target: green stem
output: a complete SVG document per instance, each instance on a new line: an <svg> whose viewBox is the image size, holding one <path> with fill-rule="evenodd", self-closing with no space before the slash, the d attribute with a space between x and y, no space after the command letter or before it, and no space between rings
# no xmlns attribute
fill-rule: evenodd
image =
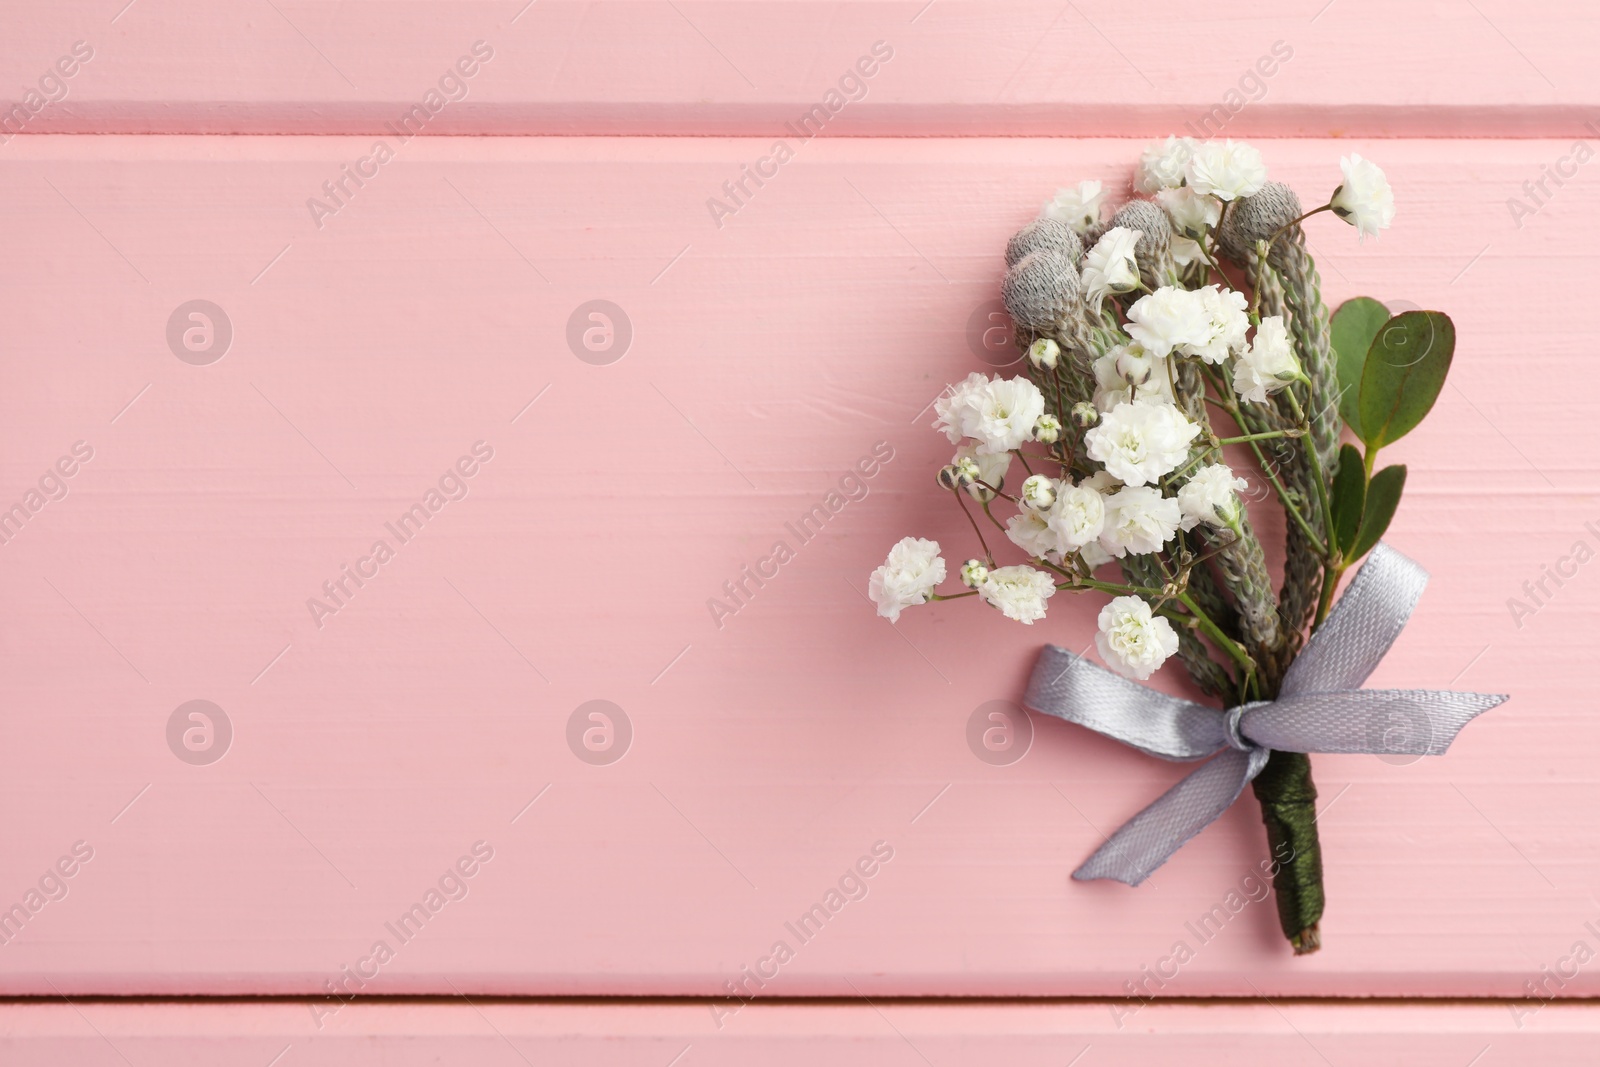
<svg viewBox="0 0 1600 1067"><path fill-rule="evenodd" d="M1333 521L1327 485L1316 446L1313 442L1304 449L1311 469L1312 479L1315 485L1323 530L1333 531ZM1306 433L1310 435L1309 422L1294 394L1294 390L1292 386L1284 391L1292 411Z"/></svg>
<svg viewBox="0 0 1600 1067"><path fill-rule="evenodd" d="M1255 442L1265 440L1285 438L1297 438L1304 435L1298 431L1275 430L1248 434L1233 437L1218 439L1218 445L1229 445Z"/></svg>

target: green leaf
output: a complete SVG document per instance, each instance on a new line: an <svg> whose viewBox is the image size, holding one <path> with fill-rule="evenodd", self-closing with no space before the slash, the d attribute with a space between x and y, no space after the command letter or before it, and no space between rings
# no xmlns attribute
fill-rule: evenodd
<svg viewBox="0 0 1600 1067"><path fill-rule="evenodd" d="M1346 424L1356 436L1360 437L1359 400L1363 368L1370 348L1379 331L1390 319L1390 313L1382 303L1369 297L1358 297L1343 302L1331 318L1331 340L1337 359L1337 369L1340 392L1340 413Z"/></svg>
<svg viewBox="0 0 1600 1067"><path fill-rule="evenodd" d="M1334 548L1341 546L1348 548L1355 544L1364 508L1367 488L1362 455L1353 445L1345 444L1341 450L1338 470L1333 483L1331 501L1334 523Z"/></svg>
<svg viewBox="0 0 1600 1067"><path fill-rule="evenodd" d="M1441 391L1450 366L1455 343L1455 332L1451 320L1441 312L1409 311L1389 319L1372 340L1362 372L1359 402L1360 434L1370 451L1395 442L1415 427L1430 410Z"/></svg>
<svg viewBox="0 0 1600 1067"><path fill-rule="evenodd" d="M1403 490L1407 474L1405 465L1394 465L1385 468L1374 475L1367 489L1364 512L1354 546L1345 556L1348 561L1353 562L1368 553L1385 533L1397 509Z"/></svg>

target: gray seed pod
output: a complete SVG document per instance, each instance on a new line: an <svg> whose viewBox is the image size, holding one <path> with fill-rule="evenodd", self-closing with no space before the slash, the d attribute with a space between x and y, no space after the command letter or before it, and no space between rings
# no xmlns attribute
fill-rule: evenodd
<svg viewBox="0 0 1600 1067"><path fill-rule="evenodd" d="M1008 312L1017 324L1038 334L1052 334L1068 319L1083 317L1078 272L1066 255L1058 251L1044 249L1027 254L1007 271L1001 285L1002 298Z"/></svg>
<svg viewBox="0 0 1600 1067"><path fill-rule="evenodd" d="M1135 199L1125 204L1113 217L1111 226L1132 229L1140 234L1135 249L1135 258L1144 284L1152 290L1167 284L1175 270L1170 251L1173 232L1170 220L1164 210L1152 201Z"/></svg>
<svg viewBox="0 0 1600 1067"><path fill-rule="evenodd" d="M1173 233L1170 221L1166 213L1160 206L1149 200L1136 199L1130 201L1117 211L1112 220L1112 227L1123 227L1139 231L1143 235L1139 242L1139 249L1154 252L1169 248Z"/></svg>
<svg viewBox="0 0 1600 1067"><path fill-rule="evenodd" d="M1281 182L1269 181L1254 195L1235 202L1228 210L1220 235L1222 251L1236 262L1245 263L1254 251L1256 242L1269 239L1274 233L1300 216L1303 212L1299 199L1291 188ZM1286 233L1273 247L1273 259L1279 254L1279 246L1292 235Z"/></svg>
<svg viewBox="0 0 1600 1067"><path fill-rule="evenodd" d="M1041 250L1051 250L1063 253L1074 267L1081 265L1083 246L1076 232L1064 222L1054 218L1042 217L1029 223L1014 234L1007 244L1005 254L1007 266L1012 267L1029 254Z"/></svg>

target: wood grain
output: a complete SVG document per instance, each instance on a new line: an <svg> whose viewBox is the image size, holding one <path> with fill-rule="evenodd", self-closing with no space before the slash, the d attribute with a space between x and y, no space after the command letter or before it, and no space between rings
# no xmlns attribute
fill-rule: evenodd
<svg viewBox="0 0 1600 1067"><path fill-rule="evenodd" d="M318 1029L304 1005L286 1002L102 1002L8 1004L0 1010L0 1050L13 1067L131 1062L167 1064L266 1063L403 1067L434 1063L632 1065L641 1063L710 1065L828 1063L898 1067L1002 1063L1024 1067L1058 1067L1068 1061L1117 1067L1179 1061L1199 1067L1230 1067L1244 1057L1291 1067L1359 1062L1377 1067L1460 1067L1471 1062L1532 1063L1562 1067L1591 1064L1600 1032L1600 1015L1592 1005L1555 1005L1519 1028L1506 1006L1494 1004L1224 1003L1152 1006L1118 1024L1113 1005L1089 1002L1062 1004L910 1004L893 1002L754 1005L719 1026L703 1004L517 1004L470 1000L357 1002Z"/></svg>
<svg viewBox="0 0 1600 1067"><path fill-rule="evenodd" d="M834 90L829 136L1160 136L1194 127L1205 135L1345 137L1577 137L1600 115L1600 77L1593 66L1594 13L1578 3L1520 4L1505 0L1392 4L1377 0L1298 0L1275 4L1153 2L1130 6L952 0L884 2L568 2L344 3L286 0L217 4L196 0L67 0L11 12L0 56L17 101L79 40L95 54L75 77L46 87L40 98L66 94L26 120L31 132L156 133L380 133L432 90L442 93L429 133L778 136ZM495 57L457 87L439 81L480 40ZM894 54L870 79L840 84L880 41Z"/></svg>
<svg viewBox="0 0 1600 1067"><path fill-rule="evenodd" d="M1138 141L863 139L808 142L719 229L705 203L771 144L739 139L417 138L316 228L305 204L373 139L28 136L12 140L0 178L6 390L0 396L0 490L18 502L80 440L95 451L0 549L6 744L0 750L0 902L20 901L81 840L94 854L0 951L0 989L9 994L318 994L386 940L394 951L362 993L722 995L785 940L795 953L759 991L769 995L1122 995L1186 939L1196 951L1161 995L1488 995L1516 999L1600 927L1591 664L1596 628L1585 566L1518 628L1506 602L1600 524L1593 328L1585 314L1598 194L1586 171L1517 227L1505 201L1571 147L1567 141L1277 141L1263 146L1271 169L1311 198L1335 183L1340 152L1371 154L1400 190L1396 228L1364 246L1326 216L1309 227L1331 300L1359 293L1449 310L1461 336L1452 383L1424 428L1391 451L1412 476L1391 540L1434 572L1428 596L1372 684L1510 691L1513 701L1467 731L1447 757L1401 766L1368 757L1317 758L1331 899L1320 956L1291 960L1266 903L1247 903L1201 946L1186 926L1239 889L1265 854L1257 813L1243 802L1141 889L1071 883L1067 873L1114 827L1182 773L1079 730L1044 722L1019 763L991 767L967 748L967 722L985 701L1015 699L1040 642L1085 647L1093 606L1058 601L1048 622L1026 631L962 602L909 613L897 629L872 616L863 585L893 539L915 531L965 553L964 523L931 488L948 451L925 409L945 384L979 365L966 330L994 294L1004 239L1056 185L1085 176L1125 182ZM207 367L177 359L165 335L173 311L194 298L220 304L233 326L230 350ZM168 749L169 718L196 698L224 708L235 736L220 762L192 766ZM597 297L625 308L633 339L620 361L595 366L568 347L568 317ZM573 711L596 698L619 704L633 728L625 759L586 764L566 740ZM404 544L385 531L482 440L495 454ZM387 930L481 840L495 854L404 944ZM894 855L807 941L788 929L880 843ZM789 530L882 440L894 453L804 544ZM387 536L396 554L318 626L306 602ZM720 628L706 604L781 539L794 553ZM1548 992L1594 996L1592 964Z"/></svg>

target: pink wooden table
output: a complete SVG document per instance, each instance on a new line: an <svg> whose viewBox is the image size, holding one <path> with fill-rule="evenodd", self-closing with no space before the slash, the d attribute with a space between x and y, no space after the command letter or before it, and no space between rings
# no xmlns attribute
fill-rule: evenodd
<svg viewBox="0 0 1600 1067"><path fill-rule="evenodd" d="M1581 5L1329 3L1095 10L1026 3L326 4L121 0L14 11L0 53L24 112L0 119L0 294L7 387L0 395L0 657L8 741L0 752L0 907L22 903L0 950L1 1060L38 1063L320 1062L632 1062L1067 1063L1223 1062L1592 1063L1600 953L1600 864L1589 568L1521 619L1508 604L1582 542L1600 548L1593 260L1600 189L1574 149L1600 140L1595 21ZM1439 760L1318 757L1330 904L1319 956L1290 959L1267 901L1251 900L1201 945L1189 925L1248 881L1265 848L1253 804L1239 805L1139 891L1067 877L1107 831L1183 773L1078 729L1043 721L1016 763L985 763L967 743L969 721L987 701L1015 701L1039 642L1085 645L1092 615L1068 604L1040 632L946 607L884 625L863 597L867 573L906 531L964 544L929 483L948 451L926 408L946 383L981 365L968 337L994 297L1003 241L1056 186L1085 176L1124 183L1143 138L1190 124L1255 138L1275 176L1311 192L1336 183L1338 155L1359 150L1387 168L1401 203L1395 228L1364 246L1326 216L1307 226L1332 301L1359 293L1450 311L1462 337L1452 380L1426 428L1393 450L1412 476L1391 540L1434 573L1422 606L1373 683L1514 693ZM1197 950L1149 1006L1126 997L1182 940ZM724 191L781 139L794 157L738 203ZM842 85L840 111L809 141L786 128ZM743 576L782 540L793 555L758 585ZM843 902L818 929L793 924L840 886ZM796 525L837 490L825 524Z"/></svg>

